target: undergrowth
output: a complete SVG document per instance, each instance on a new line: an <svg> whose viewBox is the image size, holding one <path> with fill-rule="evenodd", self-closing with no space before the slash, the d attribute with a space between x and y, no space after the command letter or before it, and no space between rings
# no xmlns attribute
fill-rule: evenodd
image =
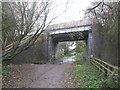
<svg viewBox="0 0 120 90"><path fill-rule="evenodd" d="M7 76L10 72L10 69L15 65L11 64L9 65L2 65L2 74L3 76Z"/></svg>
<svg viewBox="0 0 120 90"><path fill-rule="evenodd" d="M106 78L104 74L99 71L98 70L96 67L90 64L87 64L83 65L76 65L74 66L76 75L77 75L78 79L77 83L78 81L80 84L79 88L118 88L118 80L116 79L112 80L114 79L109 80L107 77ZM118 77L113 77L116 78Z"/></svg>

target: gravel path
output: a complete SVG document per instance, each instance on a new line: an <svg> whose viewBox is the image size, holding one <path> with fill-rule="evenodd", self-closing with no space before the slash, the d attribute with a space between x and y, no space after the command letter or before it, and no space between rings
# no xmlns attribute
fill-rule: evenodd
<svg viewBox="0 0 120 90"><path fill-rule="evenodd" d="M66 86L65 85L64 80L65 82L65 77L68 71L72 68L72 64L64 63L62 64L42 64L44 65L36 64L29 64L17 65L13 68L12 69L11 73L10 74L7 78L3 80L3 88L66 88L64 87L70 88Z"/></svg>

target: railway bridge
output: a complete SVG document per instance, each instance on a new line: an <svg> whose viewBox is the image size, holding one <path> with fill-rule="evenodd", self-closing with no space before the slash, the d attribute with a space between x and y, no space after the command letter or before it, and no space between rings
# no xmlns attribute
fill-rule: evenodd
<svg viewBox="0 0 120 90"><path fill-rule="evenodd" d="M85 41L87 45L88 41L89 33L91 32L92 26L91 24L79 24L65 25L65 23L62 27L62 24L60 27L60 24L58 28L57 25L50 26L48 29L50 29L49 33L48 34L48 39L47 46L48 46L47 50L48 48L47 52L48 56L47 55L48 59L55 59L56 55L55 57L56 53L55 55L56 51L56 47L58 43L59 42L72 41L85 40Z"/></svg>
<svg viewBox="0 0 120 90"><path fill-rule="evenodd" d="M99 51L97 50L100 46L99 42L93 39L100 38L99 35L100 37L99 33L96 32L100 30L101 30L101 25L97 23L91 23L91 21L87 20L83 20L81 21L77 21L65 23L57 24L52 25L48 26L47 30L45 30L37 40L33 46L27 50L24 51L15 57L14 60L16 63L21 62L19 63L26 62L32 62L42 60L46 62L47 61L53 59L57 58L56 57L55 54L56 56L57 45L59 42L72 41L84 40L86 43L86 45L87 55L91 55L91 54L99 58ZM93 47L96 46L97 46L97 48ZM16 60L16 59L20 59L21 60ZM97 38L92 38L95 37Z"/></svg>

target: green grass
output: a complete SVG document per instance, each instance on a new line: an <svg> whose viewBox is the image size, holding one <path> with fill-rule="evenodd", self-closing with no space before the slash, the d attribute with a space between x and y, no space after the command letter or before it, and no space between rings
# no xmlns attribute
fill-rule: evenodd
<svg viewBox="0 0 120 90"><path fill-rule="evenodd" d="M116 88L117 86L118 85L112 82L106 83L107 78L105 78L105 77L101 72L100 73L96 67L90 64L85 64L87 65L76 65L74 66L75 70L75 72L77 76L79 79L80 80L76 81L80 83L80 86L78 87L83 88L109 88L107 87L112 88Z"/></svg>
<svg viewBox="0 0 120 90"><path fill-rule="evenodd" d="M76 57L72 58L76 60L76 61L80 61L81 59L78 57Z"/></svg>
<svg viewBox="0 0 120 90"><path fill-rule="evenodd" d="M64 58L63 56L63 59L67 59L69 58L65 56Z"/></svg>
<svg viewBox="0 0 120 90"><path fill-rule="evenodd" d="M77 55L72 59L76 59L74 60L79 61L83 59L83 53L77 53Z"/></svg>

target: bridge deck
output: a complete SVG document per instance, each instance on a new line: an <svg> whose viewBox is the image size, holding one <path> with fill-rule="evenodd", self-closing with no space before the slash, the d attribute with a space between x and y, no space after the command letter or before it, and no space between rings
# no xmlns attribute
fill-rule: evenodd
<svg viewBox="0 0 120 90"><path fill-rule="evenodd" d="M50 35L59 34L66 33L70 33L74 32L72 33L82 31L87 31L91 29L91 26L81 26L83 27L79 27L69 28L62 29L52 30L50 33Z"/></svg>

